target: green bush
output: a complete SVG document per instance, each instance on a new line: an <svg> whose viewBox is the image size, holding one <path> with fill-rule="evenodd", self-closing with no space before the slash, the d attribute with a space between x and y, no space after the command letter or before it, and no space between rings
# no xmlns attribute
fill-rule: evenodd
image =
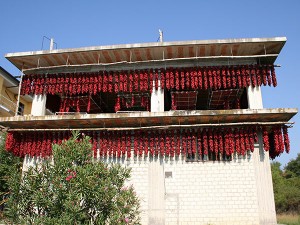
<svg viewBox="0 0 300 225"><path fill-rule="evenodd" d="M80 224L139 224L139 201L132 186L126 188L125 183L130 176L130 169L124 168L117 164L109 165L93 159L90 141L90 138L86 136L81 136L78 132L74 132L72 138L59 145L53 145L53 158L45 160L34 167L30 167L28 171L24 172L20 183L17 179L13 179L11 186L11 196L8 202L6 212L6 218L9 223L34 224L63 224L67 225ZM19 188L13 188L19 186Z"/></svg>
<svg viewBox="0 0 300 225"><path fill-rule="evenodd" d="M298 172L295 166L300 163L300 155L298 155L297 159L290 161L287 165L284 170L281 170L281 165L278 161L271 164L272 172L273 183L276 211L278 213L293 213L300 214L300 177Z"/></svg>

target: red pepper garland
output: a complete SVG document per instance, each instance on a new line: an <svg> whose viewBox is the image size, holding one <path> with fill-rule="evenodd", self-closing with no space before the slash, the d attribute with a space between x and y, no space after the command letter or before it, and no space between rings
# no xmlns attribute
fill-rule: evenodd
<svg viewBox="0 0 300 225"><path fill-rule="evenodd" d="M274 65L269 66L271 67L271 74L273 86L276 87L277 85L277 81L275 71Z"/></svg>
<svg viewBox="0 0 300 225"><path fill-rule="evenodd" d="M202 156L202 133L200 129L199 129L197 133L197 143L198 153L198 157L201 161L203 159Z"/></svg>
<svg viewBox="0 0 300 225"><path fill-rule="evenodd" d="M162 68L160 71L160 85L161 89L164 89L166 85L166 76L167 76L164 70ZM158 79L159 79L158 75L157 78Z"/></svg>
<svg viewBox="0 0 300 225"><path fill-rule="evenodd" d="M245 72L246 74L246 83L248 87L251 85L250 69L248 65L247 64Z"/></svg>
<svg viewBox="0 0 300 225"><path fill-rule="evenodd" d="M186 133L187 139L187 156L190 158L192 156L191 141L191 134L189 128Z"/></svg>
<svg viewBox="0 0 300 225"><path fill-rule="evenodd" d="M213 77L211 67L208 67L208 73L206 74L208 74L209 88L213 88L214 84L213 86Z"/></svg>
<svg viewBox="0 0 300 225"><path fill-rule="evenodd" d="M150 137L150 144L149 142L150 150L150 155L153 156L154 156L155 149L154 140L154 133L150 131L149 135Z"/></svg>
<svg viewBox="0 0 300 225"><path fill-rule="evenodd" d="M156 90L158 90L158 85L159 87L158 83L159 77L158 76L158 72L159 71L155 70L154 75L155 89Z"/></svg>
<svg viewBox="0 0 300 225"><path fill-rule="evenodd" d="M267 70L267 82L270 87L272 84L272 80L270 68L271 69L268 65Z"/></svg>
<svg viewBox="0 0 300 225"><path fill-rule="evenodd" d="M170 88L170 77L169 70L166 71L165 84L168 91ZM162 81L164 80L162 78L161 81L161 85L162 89L164 86Z"/></svg>
<svg viewBox="0 0 300 225"><path fill-rule="evenodd" d="M127 154L127 158L130 158L131 156L131 144L132 140L131 139L131 135L130 131L126 131L126 146Z"/></svg>
<svg viewBox="0 0 300 225"><path fill-rule="evenodd" d="M214 85L213 85L215 90L218 89L217 74L216 68L214 67L213 66L212 73L213 77L213 81Z"/></svg>
<svg viewBox="0 0 300 225"><path fill-rule="evenodd" d="M222 136L223 130L220 130L218 134L219 147L219 151L222 157L224 154L224 149L223 134Z"/></svg>
<svg viewBox="0 0 300 225"><path fill-rule="evenodd" d="M181 70L180 75L180 81L181 89L184 90L185 88L185 81L184 74L185 74L183 70Z"/></svg>
<svg viewBox="0 0 300 225"><path fill-rule="evenodd" d="M133 79L134 87L134 91L137 92L139 91L139 75L136 70L135 72L134 70L134 81Z"/></svg>
<svg viewBox="0 0 300 225"><path fill-rule="evenodd" d="M202 132L203 147L203 153L206 157L208 154L208 141L207 132L205 128Z"/></svg>
<svg viewBox="0 0 300 225"><path fill-rule="evenodd" d="M214 129L213 137L214 145L214 152L217 160L219 150L218 135L218 130Z"/></svg>
<svg viewBox="0 0 300 225"><path fill-rule="evenodd" d="M289 153L290 149L290 143L289 139L288 130L286 125L285 124L282 128L283 130L283 134L285 149L286 153Z"/></svg>
<svg viewBox="0 0 300 225"><path fill-rule="evenodd" d="M226 71L226 76L227 84L227 88L229 88L230 89L232 85L231 84L231 77L229 68L227 68Z"/></svg>
<svg viewBox="0 0 300 225"><path fill-rule="evenodd" d="M238 128L234 130L235 146L235 150L238 155L242 154L241 153L241 149L240 138L240 132Z"/></svg>
<svg viewBox="0 0 300 225"><path fill-rule="evenodd" d="M165 131L165 153L166 156L170 156L171 150L170 136L170 132L169 131L167 132Z"/></svg>
<svg viewBox="0 0 300 225"><path fill-rule="evenodd" d="M175 142L176 138L175 137L175 132L176 131L172 130L170 132L171 139L170 152L170 156L173 157L175 156L175 151L176 147Z"/></svg>
<svg viewBox="0 0 300 225"><path fill-rule="evenodd" d="M201 68L198 68L198 77L199 85L199 89L202 89L203 87L203 81L202 72Z"/></svg>
<svg viewBox="0 0 300 225"><path fill-rule="evenodd" d="M251 127L249 130L249 139L250 151L253 152L254 150L254 139L253 130Z"/></svg>
<svg viewBox="0 0 300 225"><path fill-rule="evenodd" d="M267 129L264 127L263 130L263 142L265 151L269 151L270 150L269 137Z"/></svg>
<svg viewBox="0 0 300 225"><path fill-rule="evenodd" d="M159 143L160 155L162 158L165 154L165 133L163 132L161 133L160 134Z"/></svg>
<svg viewBox="0 0 300 225"><path fill-rule="evenodd" d="M175 77L175 86L176 90L180 90L180 79L179 72L180 71L176 70Z"/></svg>
<svg viewBox="0 0 300 225"><path fill-rule="evenodd" d="M222 85L225 90L227 86L226 79L226 71L225 67L222 67L221 71Z"/></svg>
<svg viewBox="0 0 300 225"><path fill-rule="evenodd" d="M148 157L149 143L148 136L148 132L145 132L144 135L143 144L144 142L144 156L147 157Z"/></svg>
<svg viewBox="0 0 300 225"><path fill-rule="evenodd" d="M241 88L242 88L242 78L240 68L237 68L236 70L236 74L238 82L238 87Z"/></svg>

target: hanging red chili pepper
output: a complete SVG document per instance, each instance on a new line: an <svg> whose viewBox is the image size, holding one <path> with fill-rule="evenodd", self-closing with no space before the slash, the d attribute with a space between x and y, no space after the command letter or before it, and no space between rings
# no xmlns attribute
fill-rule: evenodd
<svg viewBox="0 0 300 225"><path fill-rule="evenodd" d="M177 157L180 155L181 149L181 145L180 134L180 130L176 130L176 134L174 131L176 146L175 144L176 148L175 153Z"/></svg>
<svg viewBox="0 0 300 225"><path fill-rule="evenodd" d="M180 81L181 89L184 90L185 88L185 79L184 74L185 76L184 70L181 70L180 75Z"/></svg>
<svg viewBox="0 0 300 225"><path fill-rule="evenodd" d="M217 160L218 157L219 148L218 137L218 133L217 129L214 129L213 134L214 148L214 153L216 157Z"/></svg>
<svg viewBox="0 0 300 225"><path fill-rule="evenodd" d="M139 150L139 131L134 131L134 156L138 156Z"/></svg>
<svg viewBox="0 0 300 225"><path fill-rule="evenodd" d="M119 74L116 72L114 72L114 92L117 93L119 92Z"/></svg>
<svg viewBox="0 0 300 225"><path fill-rule="evenodd" d="M164 89L166 86L166 78L167 74L165 74L169 71L165 71L162 67L160 70L160 77L157 75L157 77L155 73L155 79L159 80L160 79L160 85L161 89ZM157 80L157 84L158 86L158 82ZM155 86L156 88L156 84L155 82Z"/></svg>
<svg viewBox="0 0 300 225"><path fill-rule="evenodd" d="M169 70L166 70L166 73L165 82L167 90L170 90L170 77Z"/></svg>
<svg viewBox="0 0 300 225"><path fill-rule="evenodd" d="M244 156L246 151L244 150L246 150L245 147L245 142L244 131L242 128L240 131L240 141L241 151L241 155L243 155Z"/></svg>
<svg viewBox="0 0 300 225"><path fill-rule="evenodd" d="M203 87L203 78L202 74L203 76L202 69L203 68L198 68L198 72L197 75L198 75L199 89L202 89Z"/></svg>
<svg viewBox="0 0 300 225"><path fill-rule="evenodd" d="M246 77L246 81L248 88L251 84L250 70L249 65L246 65L246 71L245 69Z"/></svg>
<svg viewBox="0 0 300 225"><path fill-rule="evenodd" d="M203 69L203 77L204 89L207 90L209 86L208 84L208 80L209 78L207 76L207 70L205 66Z"/></svg>
<svg viewBox="0 0 300 225"><path fill-rule="evenodd" d="M149 83L148 78L148 74L146 70L143 75L144 85L144 90L145 92L149 91L149 86L148 81Z"/></svg>
<svg viewBox="0 0 300 225"><path fill-rule="evenodd" d="M263 85L266 86L267 84L267 69L268 68L264 67L262 69Z"/></svg>
<svg viewBox="0 0 300 225"><path fill-rule="evenodd" d="M209 88L213 88L214 85L213 82L212 68L210 67L208 67L208 74L207 72L208 76L209 84Z"/></svg>
<svg viewBox="0 0 300 225"><path fill-rule="evenodd" d="M231 67L230 70L232 81L232 88L236 88L237 84L236 76L234 67Z"/></svg>
<svg viewBox="0 0 300 225"><path fill-rule="evenodd" d="M164 132L165 136L165 154L166 156L170 156L171 149L170 136L170 132L168 131L167 133L166 129Z"/></svg>
<svg viewBox="0 0 300 225"><path fill-rule="evenodd" d="M242 79L241 72L239 67L237 67L236 70L236 74L238 83L238 87L241 88L242 88Z"/></svg>
<svg viewBox="0 0 300 225"><path fill-rule="evenodd" d="M182 156L186 156L187 148L187 139L186 135L185 130L182 130L181 136L182 142L182 147L181 151L182 150L181 152Z"/></svg>
<svg viewBox="0 0 300 225"><path fill-rule="evenodd" d="M112 72L109 72L108 79L108 92L111 93L113 92L113 76Z"/></svg>
<svg viewBox="0 0 300 225"><path fill-rule="evenodd" d="M222 137L223 132L221 129L218 134L219 146L219 150L222 158L224 155L224 150L223 135Z"/></svg>
<svg viewBox="0 0 300 225"><path fill-rule="evenodd" d="M225 132L225 138L224 136L225 140L224 145L226 155L229 156L230 154L230 145L229 147L230 143L229 136L229 131L228 133L229 129L226 129Z"/></svg>
<svg viewBox="0 0 300 225"><path fill-rule="evenodd" d="M160 151L160 156L164 156L165 154L165 132L164 132L160 133L159 147Z"/></svg>
<svg viewBox="0 0 300 225"><path fill-rule="evenodd" d="M226 70L226 74L227 88L229 88L230 90L231 86L231 81L230 70L227 66Z"/></svg>
<svg viewBox="0 0 300 225"><path fill-rule="evenodd" d="M192 156L191 141L191 134L189 129L188 129L186 134L187 136L187 155L190 159Z"/></svg>
<svg viewBox="0 0 300 225"><path fill-rule="evenodd" d="M119 74L119 91L122 92L123 92L124 88L123 89L124 85L124 77L123 72L122 70Z"/></svg>
<svg viewBox="0 0 300 225"><path fill-rule="evenodd" d="M139 75L137 71L134 71L134 83L133 81L134 85L134 91L137 92L139 91Z"/></svg>
<svg viewBox="0 0 300 225"><path fill-rule="evenodd" d="M104 93L108 91L108 77L107 72L104 72L103 77L103 83L102 90Z"/></svg>
<svg viewBox="0 0 300 225"><path fill-rule="evenodd" d="M254 152L254 139L253 132L253 128L251 128L248 130L249 134L249 139L250 151L253 152Z"/></svg>
<svg viewBox="0 0 300 225"><path fill-rule="evenodd" d="M241 70L242 82L242 87L247 87L247 74L245 66L242 66Z"/></svg>
<svg viewBox="0 0 300 225"><path fill-rule="evenodd" d="M126 155L126 133L125 132L121 132L120 136L121 134L121 148L122 156L125 157Z"/></svg>
<svg viewBox="0 0 300 225"><path fill-rule="evenodd" d="M134 72L130 71L129 78L129 92L132 93L133 91L133 74L132 73Z"/></svg>
<svg viewBox="0 0 300 225"><path fill-rule="evenodd" d="M270 66L266 66L267 68L267 81L269 86L273 85L272 84L272 80L271 73L270 69L271 70Z"/></svg>
<svg viewBox="0 0 300 225"><path fill-rule="evenodd" d="M123 84L123 91L126 92L128 91L128 76L126 72L123 76L124 81Z"/></svg>
<svg viewBox="0 0 300 225"><path fill-rule="evenodd" d="M235 145L235 149L237 154L240 155L241 153L241 149L240 136L240 132L238 128L237 127L234 131Z"/></svg>
<svg viewBox="0 0 300 225"><path fill-rule="evenodd" d="M195 90L198 90L199 86L198 75L196 68L193 68L194 78L194 82Z"/></svg>
<svg viewBox="0 0 300 225"><path fill-rule="evenodd" d="M154 156L155 149L154 140L154 133L150 131L149 133L150 139L150 145L149 143L150 147L150 155L153 156Z"/></svg>
<svg viewBox="0 0 300 225"><path fill-rule="evenodd" d="M148 136L148 132L146 132L145 131L143 140L144 146L144 156L147 157L148 157L149 143Z"/></svg>
<svg viewBox="0 0 300 225"><path fill-rule="evenodd" d="M270 149L269 141L268 132L266 128L264 126L263 131L263 141L264 149L265 151L269 151Z"/></svg>
<svg viewBox="0 0 300 225"><path fill-rule="evenodd" d="M185 85L188 90L190 87L190 74L188 70L186 70L185 73Z"/></svg>
<svg viewBox="0 0 300 225"><path fill-rule="evenodd" d="M286 153L289 153L290 149L290 143L289 139L288 130L286 125L283 125L282 130L283 128L283 134L285 149Z"/></svg>
<svg viewBox="0 0 300 225"><path fill-rule="evenodd" d="M215 90L218 89L217 75L217 71L216 67L213 67L212 70L213 82L213 86Z"/></svg>
<svg viewBox="0 0 300 225"><path fill-rule="evenodd" d="M153 82L154 78L153 75L153 71L151 68L149 75L149 85L150 93L152 93L153 89Z"/></svg>
<svg viewBox="0 0 300 225"><path fill-rule="evenodd" d="M180 90L180 78L179 71L180 70L176 69L175 76L175 86L176 90Z"/></svg>
<svg viewBox="0 0 300 225"><path fill-rule="evenodd" d="M144 134L142 132L141 130L138 135L139 135L139 153L138 151L139 157L142 157L143 156L144 148L144 137L143 139Z"/></svg>
<svg viewBox="0 0 300 225"><path fill-rule="evenodd" d="M175 132L176 131L172 130L170 132L171 139L170 137L171 141L170 148L170 157L174 157L175 155L176 144L175 143Z"/></svg>
<svg viewBox="0 0 300 225"><path fill-rule="evenodd" d="M88 98L87 109L88 114L90 112L91 104L91 96L89 94Z"/></svg>
<svg viewBox="0 0 300 225"><path fill-rule="evenodd" d="M127 154L127 158L130 158L131 156L131 145L132 137L130 131L126 131L126 146Z"/></svg>
<svg viewBox="0 0 300 225"><path fill-rule="evenodd" d="M248 153L246 152L250 150L249 132L248 129L245 129L244 132L245 146L246 153Z"/></svg>
<svg viewBox="0 0 300 225"><path fill-rule="evenodd" d="M175 85L174 84L174 73L172 67L171 69L169 77L170 75L170 83L169 81L170 85L170 88L174 89Z"/></svg>
<svg viewBox="0 0 300 225"><path fill-rule="evenodd" d="M191 89L195 90L195 80L194 73L192 69L191 68L189 72L190 74L190 84L191 82L190 86L191 84Z"/></svg>
<svg viewBox="0 0 300 225"><path fill-rule="evenodd" d="M277 81L276 76L275 69L274 65L271 65L271 74L273 86L276 87L277 85Z"/></svg>
<svg viewBox="0 0 300 225"><path fill-rule="evenodd" d="M250 70L252 85L252 87L255 87L257 85L256 74L255 67L253 66L251 66L251 72Z"/></svg>
<svg viewBox="0 0 300 225"><path fill-rule="evenodd" d="M200 129L199 129L197 133L197 145L198 153L198 157L201 161L203 159L202 156L202 133Z"/></svg>
<svg viewBox="0 0 300 225"><path fill-rule="evenodd" d="M158 85L159 87L158 82L159 78L158 76L158 72L157 68L154 72L154 78L155 86L155 90L158 90Z"/></svg>
<svg viewBox="0 0 300 225"><path fill-rule="evenodd" d="M222 67L221 72L222 84L224 89L226 89L227 85L226 78L226 68L224 67Z"/></svg>
<svg viewBox="0 0 300 225"><path fill-rule="evenodd" d="M115 112L116 112L120 111L121 107L120 102L120 98L119 95L116 99L115 108Z"/></svg>
<svg viewBox="0 0 300 225"><path fill-rule="evenodd" d="M257 85L260 86L262 85L262 80L260 68L259 69L258 65L255 65L255 68L254 66L257 80Z"/></svg>
<svg viewBox="0 0 300 225"><path fill-rule="evenodd" d="M208 140L207 133L206 129L203 129L202 134L203 148L203 154L207 156L208 154Z"/></svg>

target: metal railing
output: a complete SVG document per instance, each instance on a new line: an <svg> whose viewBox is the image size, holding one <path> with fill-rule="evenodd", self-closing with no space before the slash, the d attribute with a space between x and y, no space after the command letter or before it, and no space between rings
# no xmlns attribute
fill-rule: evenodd
<svg viewBox="0 0 300 225"><path fill-rule="evenodd" d="M13 116L16 110L16 103L15 103L6 97L2 95L0 95L0 108L4 110L9 113L13 114Z"/></svg>

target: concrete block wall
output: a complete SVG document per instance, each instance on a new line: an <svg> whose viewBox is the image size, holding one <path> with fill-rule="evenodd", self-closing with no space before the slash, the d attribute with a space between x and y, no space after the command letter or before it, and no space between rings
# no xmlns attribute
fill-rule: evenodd
<svg viewBox="0 0 300 225"><path fill-rule="evenodd" d="M260 181L271 179L270 171L261 168L270 166L267 152L261 151L258 145L257 145L254 153L247 157L238 157L231 161L221 162L216 161L196 162L187 162L181 158L175 160L131 159L123 164L132 168L132 177L128 184L133 184L137 193L141 200L142 224L158 224L173 225L194 224L235 225L247 225L276 224L276 218L272 183L264 182ZM264 204L261 204L262 195L264 195ZM265 161L263 165L257 165Z"/></svg>

